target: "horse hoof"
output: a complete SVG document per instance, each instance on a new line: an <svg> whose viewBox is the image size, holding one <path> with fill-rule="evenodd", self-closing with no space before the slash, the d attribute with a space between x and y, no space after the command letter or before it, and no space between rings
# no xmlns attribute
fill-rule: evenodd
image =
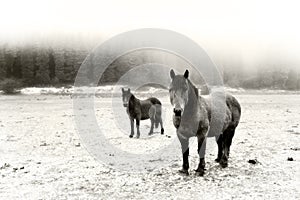
<svg viewBox="0 0 300 200"><path fill-rule="evenodd" d="M135 137L138 139L141 137L138 135Z"/></svg>
<svg viewBox="0 0 300 200"><path fill-rule="evenodd" d="M130 135L129 138L133 138L133 135Z"/></svg>
<svg viewBox="0 0 300 200"><path fill-rule="evenodd" d="M196 170L196 175L199 176L204 176L204 169L200 169L202 170Z"/></svg>
<svg viewBox="0 0 300 200"><path fill-rule="evenodd" d="M165 134L164 133L164 129L161 129L161 135Z"/></svg>
<svg viewBox="0 0 300 200"><path fill-rule="evenodd" d="M226 161L221 160L220 162L220 166L223 168L229 167L228 166L228 162Z"/></svg>
<svg viewBox="0 0 300 200"><path fill-rule="evenodd" d="M187 175L188 177L189 173L188 170L184 169L181 169L177 171L181 174Z"/></svg>
<svg viewBox="0 0 300 200"><path fill-rule="evenodd" d="M153 134L153 132L149 132L148 134L149 136Z"/></svg>
<svg viewBox="0 0 300 200"><path fill-rule="evenodd" d="M221 159L220 158L216 158L215 161L215 162L219 163Z"/></svg>

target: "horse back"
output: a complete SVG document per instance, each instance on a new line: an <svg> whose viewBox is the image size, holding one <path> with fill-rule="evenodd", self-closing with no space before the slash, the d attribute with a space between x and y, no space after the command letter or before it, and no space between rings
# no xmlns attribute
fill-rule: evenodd
<svg viewBox="0 0 300 200"><path fill-rule="evenodd" d="M212 109L217 109L213 111L217 114L214 116L215 120L216 122L216 120L223 123L223 130L227 129L229 127L234 128L238 126L240 120L241 112L241 107L239 103L235 97L228 93L225 93L225 102L224 101L224 95L221 93L216 92L211 96L204 98L200 97L199 99L201 103L202 101L203 108L205 108L207 112L210 123L211 121L212 113ZM223 115L218 115L219 109L218 111L218 106L220 106L224 105L224 102L226 105L224 112L225 110L225 117L224 119L220 118L219 120L218 116L222 116ZM212 98L215 98L213 102ZM215 105L212 104L215 103ZM211 107L214 106L214 108Z"/></svg>
<svg viewBox="0 0 300 200"><path fill-rule="evenodd" d="M161 103L157 98L153 97L149 98L145 101L149 100L147 101L149 101L153 104L155 105L156 104L161 105Z"/></svg>

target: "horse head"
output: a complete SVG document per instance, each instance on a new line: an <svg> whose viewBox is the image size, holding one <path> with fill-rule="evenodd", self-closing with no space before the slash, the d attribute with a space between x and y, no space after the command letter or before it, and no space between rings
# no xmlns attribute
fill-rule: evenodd
<svg viewBox="0 0 300 200"><path fill-rule="evenodd" d="M188 80L189 72L187 69L184 74L185 75L175 75L175 73L172 68L170 72L171 82L169 88L170 97L170 101L173 107L173 111L175 116L173 121L176 128L178 128L180 124L180 120L181 116L183 113L189 99L189 84Z"/></svg>
<svg viewBox="0 0 300 200"><path fill-rule="evenodd" d="M122 90L122 94L123 106L126 107L127 107L129 102L129 98L130 98L132 94L131 93L130 88L126 91L123 87Z"/></svg>

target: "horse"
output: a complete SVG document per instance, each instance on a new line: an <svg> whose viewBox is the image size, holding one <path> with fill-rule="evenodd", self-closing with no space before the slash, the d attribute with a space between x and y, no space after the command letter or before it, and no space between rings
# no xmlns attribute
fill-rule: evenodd
<svg viewBox="0 0 300 200"><path fill-rule="evenodd" d="M145 120L150 118L151 124L150 132L147 134L149 135L153 134L153 127L158 128L158 127L160 123L161 129L161 134L164 134L164 131L162 119L161 114L162 116L162 105L160 101L156 98L152 97L145 100L141 100L137 98L131 93L130 88L126 91L123 87L122 89L122 94L123 106L126 107L126 110L130 120L131 128L131 133L129 137L132 138L134 134L134 120L136 120L137 138L141 137L140 136L140 129L139 131L140 120Z"/></svg>
<svg viewBox="0 0 300 200"><path fill-rule="evenodd" d="M198 175L203 176L205 168L205 155L206 141L207 137L212 137L212 135L208 135L209 129L212 129L211 125L212 107L212 98L205 98L199 95L198 90L189 79L189 72L187 69L183 75L176 75L172 68L170 72L171 82L169 87L170 101L173 107L173 123L176 129L177 136L180 142L182 151L183 163L182 168L178 172L188 175L189 163L188 157L189 155L189 138L196 136L198 141L198 152L200 159L197 170L195 170ZM228 166L228 160L230 148L235 131L235 130L239 123L241 115L241 107L236 98L231 95L226 93L223 101L221 101L225 108L224 118L220 124L222 128L221 133L215 134L217 145L218 143L218 155L216 161L224 168ZM220 118L222 118L219 112L218 114Z"/></svg>

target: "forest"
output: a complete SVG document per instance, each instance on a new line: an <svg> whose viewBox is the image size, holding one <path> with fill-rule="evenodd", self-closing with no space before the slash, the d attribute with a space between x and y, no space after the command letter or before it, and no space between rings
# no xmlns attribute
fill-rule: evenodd
<svg viewBox="0 0 300 200"><path fill-rule="evenodd" d="M86 47L58 46L36 45L30 45L16 46L5 44L0 46L0 81L11 78L22 82L22 87L35 86L52 86L69 85L73 84L78 70L82 63L88 55L92 48ZM223 81L226 86L235 88L256 89L268 88L271 89L300 90L300 73L294 67L290 68L286 66L268 67L257 68L254 72L249 73L243 66L238 66L232 67L230 63L223 64ZM116 83L120 77L130 69L141 64L152 62L161 63L167 63L175 66L179 66L185 64L182 60L173 55L147 50L134 52L121 56L112 63L105 72L99 83L104 84ZM93 70L87 71L87 76L93 76ZM92 53L88 58L92 58Z"/></svg>

